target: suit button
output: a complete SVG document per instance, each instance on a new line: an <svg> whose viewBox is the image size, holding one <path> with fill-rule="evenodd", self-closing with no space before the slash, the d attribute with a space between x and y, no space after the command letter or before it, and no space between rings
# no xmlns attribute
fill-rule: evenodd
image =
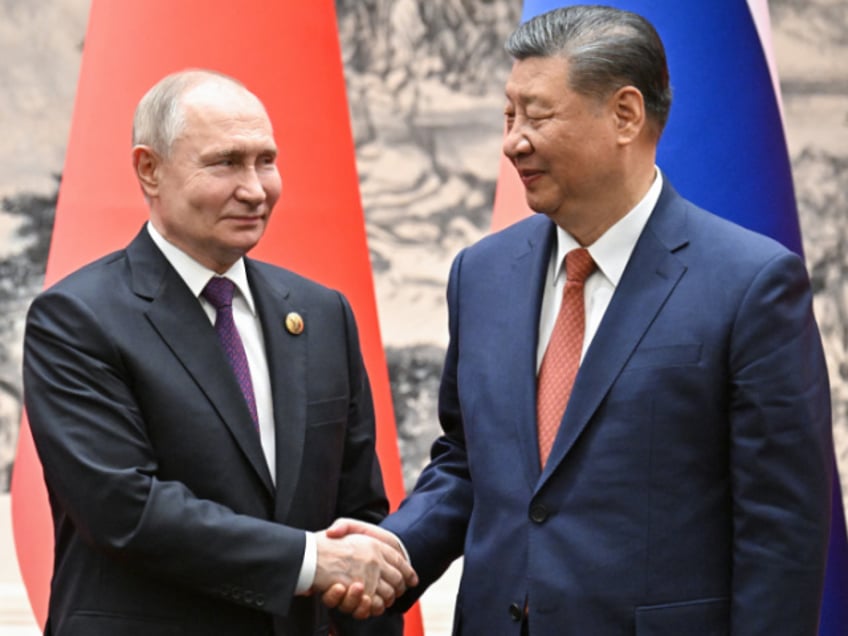
<svg viewBox="0 0 848 636"><path fill-rule="evenodd" d="M513 621L518 622L522 620L523 616L523 610L521 606L517 603L510 604L509 612L510 616Z"/></svg>
<svg viewBox="0 0 848 636"><path fill-rule="evenodd" d="M530 519L535 523L540 524L544 522L548 517L548 511L546 507L542 504L534 504L530 510Z"/></svg>

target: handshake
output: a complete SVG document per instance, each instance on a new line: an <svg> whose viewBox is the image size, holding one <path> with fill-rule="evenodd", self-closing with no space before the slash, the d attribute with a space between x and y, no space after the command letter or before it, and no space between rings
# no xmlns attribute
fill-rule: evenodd
<svg viewBox="0 0 848 636"><path fill-rule="evenodd" d="M324 532L316 534L317 562L314 582L310 592L321 594L324 604L360 619L382 615L407 588L418 585L418 578L408 561L401 545L393 534L375 525L352 519L339 519Z"/></svg>

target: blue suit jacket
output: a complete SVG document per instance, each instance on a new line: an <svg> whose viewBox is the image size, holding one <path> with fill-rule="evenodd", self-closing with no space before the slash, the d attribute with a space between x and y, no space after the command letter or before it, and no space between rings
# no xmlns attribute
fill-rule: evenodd
<svg viewBox="0 0 848 636"><path fill-rule="evenodd" d="M464 552L464 567L456 610L454 634L517 634L526 602L532 636L566 635L593 636L658 635L811 636L816 632L828 536L832 445L828 381L804 263L780 245L694 207L666 184L581 366L562 425L545 468L540 471L536 433L536 350L542 289L555 237L554 224L542 215L529 218L462 251L453 264L448 291L450 338L440 392L440 415L444 433L433 445L432 460L401 509L383 523L405 543L425 588Z"/></svg>
<svg viewBox="0 0 848 636"><path fill-rule="evenodd" d="M374 414L353 316L342 295L283 269L248 259L245 265L263 330L271 382L276 431L276 486L272 480L244 398L211 323L197 300L143 229L129 246L78 271L37 297L29 311L25 341L24 374L27 411L48 487L55 526L56 548L47 633L56 636L219 636L245 635L308 636L328 634L329 616L317 597L293 597L304 550L304 529L320 530L342 515L378 522L388 510L374 444ZM343 634L400 634L400 623L381 619L357 624L340 617ZM295 336L285 329L285 316L293 310L302 314L306 330Z"/></svg>

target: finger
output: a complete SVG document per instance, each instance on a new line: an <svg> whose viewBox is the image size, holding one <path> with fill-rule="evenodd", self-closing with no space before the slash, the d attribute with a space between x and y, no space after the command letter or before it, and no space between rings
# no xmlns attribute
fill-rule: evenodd
<svg viewBox="0 0 848 636"><path fill-rule="evenodd" d="M385 582L395 589L397 589L404 586L404 579L402 574L398 568L388 561L385 561L380 564L379 573L380 580Z"/></svg>
<svg viewBox="0 0 848 636"><path fill-rule="evenodd" d="M370 611L371 600L370 596L365 594L365 589L363 584L357 581L351 584L348 588L344 597L337 606L339 610L345 613L352 614L364 605L366 606L366 613Z"/></svg>
<svg viewBox="0 0 848 636"><path fill-rule="evenodd" d="M395 565L402 577L406 587L413 587L417 586L419 582L418 575L407 560L402 558L397 561Z"/></svg>
<svg viewBox="0 0 848 636"><path fill-rule="evenodd" d="M348 535L353 534L368 536L384 543L395 549L398 549L397 540L392 534L373 524L355 519L347 518L339 518L325 531L328 537L335 538L341 538Z"/></svg>
<svg viewBox="0 0 848 636"><path fill-rule="evenodd" d="M378 616L382 615L385 611L386 606L384 600L380 596L376 595L371 598L370 616Z"/></svg>
<svg viewBox="0 0 848 636"><path fill-rule="evenodd" d="M351 612L354 618L361 620L368 618L372 615L371 613L373 601L373 598L366 595L365 594L357 607Z"/></svg>
<svg viewBox="0 0 848 636"><path fill-rule="evenodd" d="M349 520L344 518L338 518L325 532L329 538L342 538L351 532L350 527Z"/></svg>
<svg viewBox="0 0 848 636"><path fill-rule="evenodd" d="M322 596L322 602L329 608L335 608L340 604L346 595L347 589L342 583L336 583L326 590Z"/></svg>
<svg viewBox="0 0 848 636"><path fill-rule="evenodd" d="M386 582L381 580L377 587L376 596L382 600L386 608L391 607L394 603L395 599L398 595L394 587Z"/></svg>
<svg viewBox="0 0 848 636"><path fill-rule="evenodd" d="M398 591L399 596L409 587L415 587L418 583L418 578L416 573L409 562L396 551L390 549L387 551L383 551L383 555L391 569L383 568L381 575L386 580Z"/></svg>

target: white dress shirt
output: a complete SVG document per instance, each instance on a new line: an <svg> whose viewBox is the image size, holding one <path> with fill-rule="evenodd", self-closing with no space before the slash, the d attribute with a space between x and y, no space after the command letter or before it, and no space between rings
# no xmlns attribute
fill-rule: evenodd
<svg viewBox="0 0 848 636"><path fill-rule="evenodd" d="M234 282L237 292L233 297L232 307L234 320L245 350L256 402L260 440L263 452L272 480L276 481L275 428L271 385L263 333L247 278L244 260L240 258L223 276ZM214 306L201 295L208 281L218 275L166 240L149 221L147 229L153 241L199 301L210 321L214 325L217 311ZM306 531L306 547L302 566L295 593L305 593L313 584L317 563L317 548L314 535Z"/></svg>
<svg viewBox="0 0 848 636"><path fill-rule="evenodd" d="M591 343L636 244L660 196L663 181L661 172L657 169L654 181L641 201L588 248L597 268L584 282L585 331L581 361ZM549 342L560 307L566 279L564 260L566 253L582 246L562 228L557 227L557 248L552 254L545 284L539 322L539 337L537 347L537 373L540 368L544 354Z"/></svg>

